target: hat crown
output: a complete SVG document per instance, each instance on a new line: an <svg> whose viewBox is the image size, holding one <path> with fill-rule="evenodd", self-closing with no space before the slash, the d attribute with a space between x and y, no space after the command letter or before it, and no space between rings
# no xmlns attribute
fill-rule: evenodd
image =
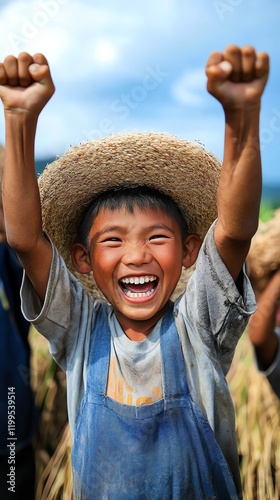
<svg viewBox="0 0 280 500"><path fill-rule="evenodd" d="M70 248L75 239L78 225L83 211L98 194L113 188L145 185L157 190L172 198L182 212L187 221L191 233L198 234L203 238L210 225L217 216L216 195L221 165L220 161L211 153L206 151L199 143L188 141L169 134L144 132L117 134L87 142L71 148L62 156L46 167L39 179L39 184L42 207L42 213L44 229L61 253L71 271L77 274L73 268L70 253ZM79 279L83 282L85 278L78 275Z"/></svg>

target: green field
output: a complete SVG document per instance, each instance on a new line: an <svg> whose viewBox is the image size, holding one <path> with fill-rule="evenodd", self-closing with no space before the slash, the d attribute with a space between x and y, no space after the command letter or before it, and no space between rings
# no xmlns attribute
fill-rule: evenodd
<svg viewBox="0 0 280 500"><path fill-rule="evenodd" d="M273 186L263 186L262 199L260 214L260 217L263 222L265 222L271 218L274 210L280 208L280 185L277 185Z"/></svg>

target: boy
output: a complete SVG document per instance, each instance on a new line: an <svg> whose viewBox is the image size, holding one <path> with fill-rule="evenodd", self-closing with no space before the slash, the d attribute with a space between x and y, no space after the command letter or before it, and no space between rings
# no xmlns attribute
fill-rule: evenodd
<svg viewBox="0 0 280 500"><path fill-rule="evenodd" d="M19 256L25 270L22 298L25 315L49 339L52 354L67 373L69 419L74 439L72 459L75 498L135 499L236 498L242 497L234 428L234 412L224 376L230 365L236 344L255 306L254 298L247 278L242 269L253 235L257 229L261 189L261 166L259 146L259 117L261 96L267 80L269 63L267 54L255 52L254 48L229 45L224 53L215 52L210 55L206 68L208 91L220 101L224 109L226 122L224 159L220 177L219 162L199 146L162 134L123 134L75 147L46 169L40 180L40 192L44 224L42 228L40 200L34 168L34 141L38 115L54 91L47 60L41 55L21 54L18 59L9 56L0 67L1 97L4 105L6 124L6 154L3 188L8 239ZM187 289L174 305L169 300L180 277L182 266L189 268L196 262L196 269L189 281ZM89 282L91 274L109 304L92 298L81 284L84 278ZM74 265L79 281L69 273L56 248L62 252L70 269ZM211 227L202 245L201 241L215 217L216 191L218 181L217 205L219 218Z"/></svg>

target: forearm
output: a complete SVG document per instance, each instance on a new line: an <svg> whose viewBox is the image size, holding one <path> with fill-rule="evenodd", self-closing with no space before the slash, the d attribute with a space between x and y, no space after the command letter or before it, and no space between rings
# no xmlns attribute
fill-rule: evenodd
<svg viewBox="0 0 280 500"><path fill-rule="evenodd" d="M251 341L255 348L258 359L264 368L267 368L273 361L277 351L278 346L278 342L275 330L277 311L279 306L280 294L280 270L274 274L266 288L260 296L258 300L258 306L256 311L250 320L248 327L248 333Z"/></svg>
<svg viewBox="0 0 280 500"><path fill-rule="evenodd" d="M26 252L36 245L38 239L42 234L41 214L40 201L35 168L34 153L34 145L37 122L37 116L28 112L5 112L6 131L5 162L3 176L3 202L5 217L7 237L9 244L14 248L17 253Z"/></svg>
<svg viewBox="0 0 280 500"><path fill-rule="evenodd" d="M268 313L262 310L257 310L254 314L250 320L248 327L248 333L251 341L255 349L256 354L259 363L262 369L267 369L272 363L275 358L277 352L278 346L278 341L277 336L275 332L275 323L268 317Z"/></svg>
<svg viewBox="0 0 280 500"><path fill-rule="evenodd" d="M247 108L228 111L225 114L225 135L224 156L217 201L218 205L218 213L219 223L223 226L223 230L229 239L243 242L250 241L256 230L258 225L259 213L262 185L261 159L260 155L259 132L259 106L255 105Z"/></svg>

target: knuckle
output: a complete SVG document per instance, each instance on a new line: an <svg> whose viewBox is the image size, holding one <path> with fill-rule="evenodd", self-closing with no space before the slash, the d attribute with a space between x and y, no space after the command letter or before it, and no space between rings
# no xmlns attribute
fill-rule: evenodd
<svg viewBox="0 0 280 500"><path fill-rule="evenodd" d="M12 64L16 63L17 60L15 56L11 55L7 55L9 56L6 56L4 60L4 64Z"/></svg>
<svg viewBox="0 0 280 500"><path fill-rule="evenodd" d="M32 61L32 58L30 54L26 52L21 52L18 57L18 59L22 62L28 62Z"/></svg>

